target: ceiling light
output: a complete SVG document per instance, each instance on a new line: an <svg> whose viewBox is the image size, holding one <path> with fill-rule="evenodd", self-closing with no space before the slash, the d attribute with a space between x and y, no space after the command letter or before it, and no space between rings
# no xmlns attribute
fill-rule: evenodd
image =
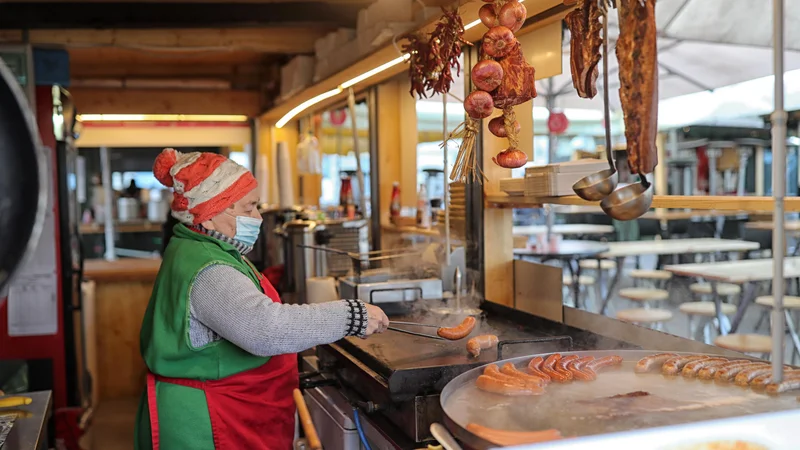
<svg viewBox="0 0 800 450"><path fill-rule="evenodd" d="M410 58L410 54L403 54L402 56L398 57L393 60L364 73L356 77L341 84L340 87L342 89L346 89L375 75L407 60Z"/></svg>
<svg viewBox="0 0 800 450"><path fill-rule="evenodd" d="M337 87L337 88L314 97L302 103L288 112L275 124L276 128L281 128L296 116L308 108L324 100L334 96L342 92L342 87Z"/></svg>

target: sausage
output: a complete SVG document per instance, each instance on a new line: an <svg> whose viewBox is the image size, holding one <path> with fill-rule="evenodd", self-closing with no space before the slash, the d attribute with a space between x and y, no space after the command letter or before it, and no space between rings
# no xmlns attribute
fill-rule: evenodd
<svg viewBox="0 0 800 450"><path fill-rule="evenodd" d="M681 371L684 366L690 362L699 360L703 359L707 359L710 357L703 355L690 355L686 356L678 356L670 359L665 362L662 366L662 373L665 375L677 375Z"/></svg>
<svg viewBox="0 0 800 450"><path fill-rule="evenodd" d="M689 378L697 376L698 372L702 369L709 366L721 365L730 361L726 358L709 358L709 359L694 361L686 364L681 371L681 374L685 377L689 377Z"/></svg>
<svg viewBox="0 0 800 450"><path fill-rule="evenodd" d="M572 373L574 379L582 381L592 381L596 379L596 373L592 370L584 366L595 358L593 356L589 356L571 361L567 366L568 370Z"/></svg>
<svg viewBox="0 0 800 450"><path fill-rule="evenodd" d="M468 351L473 357L478 357L483 349L488 349L492 347L497 345L498 341L498 337L494 335L481 335L469 339L466 345Z"/></svg>
<svg viewBox="0 0 800 450"><path fill-rule="evenodd" d="M562 437L559 431L554 429L531 432L523 432L499 430L481 426L474 423L469 423L466 428L468 431L481 438L496 445L503 446L511 446L551 441L561 439Z"/></svg>
<svg viewBox="0 0 800 450"><path fill-rule="evenodd" d="M755 363L746 367L745 367L736 375L734 380L736 385L746 387L756 378L763 375L771 372L771 366L766 363Z"/></svg>
<svg viewBox="0 0 800 450"><path fill-rule="evenodd" d="M548 380L532 375L526 373L519 370L511 363L505 363L500 370L501 373L521 380L527 383L533 383L538 386L542 386L547 383Z"/></svg>
<svg viewBox="0 0 800 450"><path fill-rule="evenodd" d="M713 380L715 377L718 371L735 367L741 366L745 366L751 363L750 361L742 360L736 360L732 361L718 365L713 364L705 367L698 372L697 378L703 380Z"/></svg>
<svg viewBox="0 0 800 450"><path fill-rule="evenodd" d="M753 364L757 364L759 363L748 362L743 363L722 368L715 374L714 379L718 381L729 382L733 381L736 375L749 366L752 367Z"/></svg>
<svg viewBox="0 0 800 450"><path fill-rule="evenodd" d="M471 316L464 319L457 327L440 328L436 331L439 336L449 340L457 340L462 339L470 334L476 325L476 319Z"/></svg>
<svg viewBox="0 0 800 450"><path fill-rule="evenodd" d="M528 365L527 369L530 374L538 377L543 379L547 382L551 381L550 376L541 370L542 363L544 362L544 357L537 356L530 361Z"/></svg>
<svg viewBox="0 0 800 450"><path fill-rule="evenodd" d="M540 387L543 383L539 380L529 380L523 379L501 372L496 364L489 364L484 370L483 375L489 376L497 379L511 383L520 383L527 387L536 388Z"/></svg>
<svg viewBox="0 0 800 450"><path fill-rule="evenodd" d="M510 396L531 395L536 395L544 392L540 388L537 390L525 385L521 383L511 383L492 377L485 375L480 375L476 381L476 387L480 390L491 393Z"/></svg>
<svg viewBox="0 0 800 450"><path fill-rule="evenodd" d="M772 395L776 395L785 392L797 389L800 389L800 377L789 377L780 383L771 383L766 386L766 393Z"/></svg>
<svg viewBox="0 0 800 450"><path fill-rule="evenodd" d="M551 380L556 382L563 383L567 382L570 380L567 376L560 372L555 369L555 365L561 358L561 354L551 354L542 364L541 369L545 374L549 376Z"/></svg>
<svg viewBox="0 0 800 450"><path fill-rule="evenodd" d="M578 360L580 357L576 355L570 355L560 358L556 363L554 369L565 377L564 382L573 380L573 374L568 368L569 363L573 361Z"/></svg>
<svg viewBox="0 0 800 450"><path fill-rule="evenodd" d="M650 371L654 369L660 368L666 361L678 356L677 354L671 353L661 353L644 357L638 361L634 369L636 373L645 373Z"/></svg>
<svg viewBox="0 0 800 450"><path fill-rule="evenodd" d="M595 372L602 368L611 367L621 365L623 361L623 357L616 355L611 355L609 356L603 357L590 362L586 364L586 368L591 370Z"/></svg>
<svg viewBox="0 0 800 450"><path fill-rule="evenodd" d="M772 383L772 371L771 366L769 372L753 379L750 383L750 387L756 389L763 389L768 385ZM792 380L796 378L800 378L800 371L784 371L784 382L787 381Z"/></svg>

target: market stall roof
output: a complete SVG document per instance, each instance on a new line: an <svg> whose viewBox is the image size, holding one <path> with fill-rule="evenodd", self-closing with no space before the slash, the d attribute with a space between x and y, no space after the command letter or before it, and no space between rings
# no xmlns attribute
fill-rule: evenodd
<svg viewBox="0 0 800 450"><path fill-rule="evenodd" d="M662 100L693 93L712 90L772 74L772 25L770 4L761 0L658 0L656 14L659 32L659 62L660 76L659 93ZM539 96L535 105L545 106L547 95L556 95L556 108L602 109L602 92L590 101L577 96L572 84L569 66L569 41L565 38L563 74L538 82ZM800 28L787 26L785 70L800 69ZM610 56L609 63L611 110L620 110L618 90L619 82L616 57ZM800 22L800 2L786 2L786 24ZM617 16L611 13L609 34L612 38L610 52L612 53L619 30ZM597 87L602 85L600 76Z"/></svg>

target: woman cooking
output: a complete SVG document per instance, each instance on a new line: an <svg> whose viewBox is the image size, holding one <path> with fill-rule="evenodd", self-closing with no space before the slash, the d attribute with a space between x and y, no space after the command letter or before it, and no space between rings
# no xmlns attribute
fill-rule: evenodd
<svg viewBox="0 0 800 450"><path fill-rule="evenodd" d="M220 155L209 153L182 153L166 148L156 159L153 171L159 182L175 189L171 212L178 221L164 255L142 326L140 340L142 355L148 368L147 388L140 401L136 431L136 449L266 449L287 450L291 448L294 434L294 406L291 392L298 384L296 353L320 344L335 342L346 336L364 337L385 331L389 322L381 309L352 299L313 305L283 305L273 287L244 256L251 250L259 234L261 219L256 207L258 200L256 180L247 169Z"/></svg>

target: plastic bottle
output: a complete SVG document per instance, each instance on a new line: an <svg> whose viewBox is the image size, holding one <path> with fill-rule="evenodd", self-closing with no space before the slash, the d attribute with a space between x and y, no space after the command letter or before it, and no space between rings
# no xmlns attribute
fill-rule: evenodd
<svg viewBox="0 0 800 450"><path fill-rule="evenodd" d="M430 205L428 197L427 189L424 183L421 183L418 194L417 203L417 224L419 228L429 229L431 226L431 214Z"/></svg>
<svg viewBox="0 0 800 450"><path fill-rule="evenodd" d="M401 208L400 189L399 182L394 182L391 196L390 211L390 219L392 223L395 223L401 214Z"/></svg>

